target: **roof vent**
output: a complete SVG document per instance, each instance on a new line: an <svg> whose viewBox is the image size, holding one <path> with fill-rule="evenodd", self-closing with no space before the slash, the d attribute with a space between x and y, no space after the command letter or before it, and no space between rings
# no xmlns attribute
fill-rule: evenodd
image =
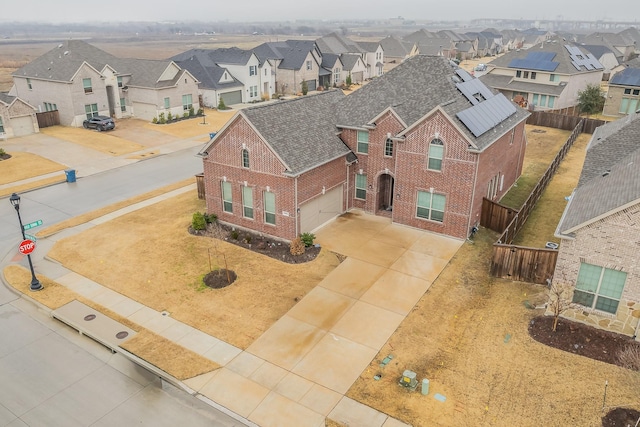
<svg viewBox="0 0 640 427"><path fill-rule="evenodd" d="M64 55L68 55L69 53L69 51L65 51L64 54Z"/></svg>
<svg viewBox="0 0 640 427"><path fill-rule="evenodd" d="M602 175L604 177L608 176L610 174L610 170L606 170Z"/></svg>
<svg viewBox="0 0 640 427"><path fill-rule="evenodd" d="M58 48L62 48L63 46L63 44L59 44L58 47Z"/></svg>

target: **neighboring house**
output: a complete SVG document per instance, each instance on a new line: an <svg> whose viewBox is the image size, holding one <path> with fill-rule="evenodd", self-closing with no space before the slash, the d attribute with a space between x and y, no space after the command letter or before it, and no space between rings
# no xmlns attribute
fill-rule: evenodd
<svg viewBox="0 0 640 427"><path fill-rule="evenodd" d="M346 54L356 54L360 56L365 65L366 69L362 76L363 80L383 75L384 51L378 42L356 42L349 39L334 32L324 36L316 40L317 46L322 54L335 54L339 55Z"/></svg>
<svg viewBox="0 0 640 427"><path fill-rule="evenodd" d="M38 122L37 121L35 108L19 98L0 92L0 139L4 139L23 136L39 132Z"/></svg>
<svg viewBox="0 0 640 427"><path fill-rule="evenodd" d="M462 69L452 67L447 59L417 55L347 96L336 90L241 110L221 129L202 151L207 209L224 222L289 241L303 232L310 232L344 212L356 208L371 214L390 217L393 222L463 239L479 221L483 196L497 201L515 182L521 173L526 144L525 123L528 113L514 105L501 94L495 94Z"/></svg>
<svg viewBox="0 0 640 427"><path fill-rule="evenodd" d="M631 115L640 109L640 68L626 68L613 76L609 82L609 86L603 111L603 115L610 116L618 116Z"/></svg>
<svg viewBox="0 0 640 427"><path fill-rule="evenodd" d="M561 240L553 282L574 285L573 302L579 304L579 308L568 310L562 316L599 328L639 338L640 302L640 264L638 260L638 245L640 240L640 149L637 140L640 130L640 114L633 114L600 127L594 133L588 146L581 176L557 227L556 234Z"/></svg>
<svg viewBox="0 0 640 427"><path fill-rule="evenodd" d="M449 37L441 37L436 33L431 32L425 29L421 29L404 37L403 40L417 45L419 54L433 56L443 56L451 59L455 58L457 53L455 44Z"/></svg>
<svg viewBox="0 0 640 427"><path fill-rule="evenodd" d="M182 69L172 61L165 61L118 58L81 40L68 40L13 73L14 85L10 93L42 111L58 110L61 124L79 127L85 119L99 114L119 118L132 116L149 121L161 113L171 112L175 115L181 115L190 108L199 109L198 96L198 82L189 72Z"/></svg>
<svg viewBox="0 0 640 427"><path fill-rule="evenodd" d="M578 41L583 44L588 45L600 45L608 47L615 55L619 62L623 62L630 59L636 48L633 41L619 34L611 33L601 33L593 33L583 36L578 36Z"/></svg>
<svg viewBox="0 0 640 427"><path fill-rule="evenodd" d="M539 45L545 41L553 38L553 34L547 31L534 28L531 28L526 30L522 31L524 37L522 41L521 49L530 49L531 47Z"/></svg>
<svg viewBox="0 0 640 427"><path fill-rule="evenodd" d="M233 48L209 49L192 49L172 57L171 60L194 75L200 82L199 86L204 105L211 108L217 107L222 98L226 105L254 102L264 99L270 99L273 94L275 83L269 61L261 62L253 52L232 47Z"/></svg>
<svg viewBox="0 0 640 427"><path fill-rule="evenodd" d="M607 47L603 45L581 45L581 47L585 49L590 53L603 65L604 69L605 78L607 81L611 73L619 64L618 60L613 52Z"/></svg>
<svg viewBox="0 0 640 427"><path fill-rule="evenodd" d="M505 50L509 51L519 49L523 47L525 37L524 34L517 30L502 30L501 32L503 39L503 46Z"/></svg>
<svg viewBox="0 0 640 427"><path fill-rule="evenodd" d="M378 42L384 51L384 71L387 72L394 68L397 65L409 58L418 54L417 44L402 40L392 35L384 38Z"/></svg>
<svg viewBox="0 0 640 427"><path fill-rule="evenodd" d="M570 107L577 105L579 91L583 90L590 84L600 85L604 68L592 54L582 47L576 46L558 38L553 38L527 50L511 51L495 59L489 63L489 72L480 78L485 84L500 91L508 98L513 100L517 96L523 96L530 108L537 110L555 110Z"/></svg>
<svg viewBox="0 0 640 427"><path fill-rule="evenodd" d="M319 84L322 60L322 56L315 42L306 40L290 40L281 42L267 42L255 47L252 51L257 57L261 63L271 63L275 84L275 92L282 94L294 94L302 91L302 82L306 82L309 91L316 90Z"/></svg>
<svg viewBox="0 0 640 427"><path fill-rule="evenodd" d="M322 57L321 69L319 75L320 87L329 88L342 83L342 71L344 67L339 55L333 54L323 54Z"/></svg>
<svg viewBox="0 0 640 427"><path fill-rule="evenodd" d="M361 56L356 54L343 54L339 56L343 64L342 73L342 81L346 82L348 76L350 76L352 83L356 83L361 84L365 79L365 75L367 75L367 67L363 60Z"/></svg>

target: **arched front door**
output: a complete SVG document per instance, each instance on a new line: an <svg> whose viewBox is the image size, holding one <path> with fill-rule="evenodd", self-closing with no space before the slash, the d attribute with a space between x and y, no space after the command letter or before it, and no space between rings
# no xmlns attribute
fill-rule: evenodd
<svg viewBox="0 0 640 427"><path fill-rule="evenodd" d="M378 186L377 209L381 211L386 211L391 212L393 207L394 181L394 178L388 174L383 174L379 176Z"/></svg>

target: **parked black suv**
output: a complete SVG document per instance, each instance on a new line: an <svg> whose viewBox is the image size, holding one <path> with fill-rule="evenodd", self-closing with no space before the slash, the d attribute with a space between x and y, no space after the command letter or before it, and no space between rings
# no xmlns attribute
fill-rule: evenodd
<svg viewBox="0 0 640 427"><path fill-rule="evenodd" d="M102 131L111 130L115 128L115 124L111 117L104 116L95 116L83 122L83 127L89 129L97 129L98 131Z"/></svg>

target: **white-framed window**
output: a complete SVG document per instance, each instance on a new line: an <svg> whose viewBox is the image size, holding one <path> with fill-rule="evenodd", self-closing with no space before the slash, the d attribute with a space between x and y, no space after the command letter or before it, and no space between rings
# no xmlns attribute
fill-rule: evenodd
<svg viewBox="0 0 640 427"><path fill-rule="evenodd" d="M257 75L257 65L253 65L249 66L249 75L252 76Z"/></svg>
<svg viewBox="0 0 640 427"><path fill-rule="evenodd" d="M360 153L364 154L368 154L369 142L369 133L366 131L357 131L357 152Z"/></svg>
<svg viewBox="0 0 640 427"><path fill-rule="evenodd" d="M306 63L306 68L307 70L311 70L313 69L312 62L311 60L307 60Z"/></svg>
<svg viewBox="0 0 640 427"><path fill-rule="evenodd" d="M619 113L624 114L632 114L636 112L638 108L638 104L639 100L638 99L628 98L622 98L620 106Z"/></svg>
<svg viewBox="0 0 640 427"><path fill-rule="evenodd" d="M87 94L93 93L92 86L91 78L83 78L83 83L84 93Z"/></svg>
<svg viewBox="0 0 640 427"><path fill-rule="evenodd" d="M340 76L341 70L340 68L335 68L334 71L334 84L338 84L340 80Z"/></svg>
<svg viewBox="0 0 640 427"><path fill-rule="evenodd" d="M53 111L57 110L57 104L54 103L44 102L45 111Z"/></svg>
<svg viewBox="0 0 640 427"><path fill-rule="evenodd" d="M122 76L118 76L117 79L117 84L118 88L122 88L123 86L123 80Z"/></svg>
<svg viewBox="0 0 640 427"><path fill-rule="evenodd" d="M242 152L242 166L245 168L249 168L250 166L250 162L249 153L248 149L243 149Z"/></svg>
<svg viewBox="0 0 640 427"><path fill-rule="evenodd" d="M385 146L384 155L388 157L392 157L393 155L393 141L391 138L387 138L385 142Z"/></svg>
<svg viewBox="0 0 640 427"><path fill-rule="evenodd" d="M242 189L243 211L243 217L252 219L254 218L253 199L253 188L245 185Z"/></svg>
<svg viewBox="0 0 640 427"><path fill-rule="evenodd" d="M98 108L96 103L92 104L89 104L85 105L85 111L87 119L89 119L95 116L99 115L98 112Z"/></svg>
<svg viewBox="0 0 640 427"><path fill-rule="evenodd" d="M537 73L532 71L531 74L531 79L536 79L536 77Z"/></svg>
<svg viewBox="0 0 640 427"><path fill-rule="evenodd" d="M441 171L444 152L444 148L443 141L437 138L435 138L430 142L428 156L428 160L427 169L435 171Z"/></svg>
<svg viewBox="0 0 640 427"><path fill-rule="evenodd" d="M2 119L2 117L0 117L0 134L5 133L4 127Z"/></svg>
<svg viewBox="0 0 640 427"><path fill-rule="evenodd" d="M126 102L125 98L120 98L120 104L121 112L126 112Z"/></svg>
<svg viewBox="0 0 640 427"><path fill-rule="evenodd" d="M614 314L616 313L626 280L627 273L582 262L580 267L573 298L573 302L591 308Z"/></svg>
<svg viewBox="0 0 640 427"><path fill-rule="evenodd" d="M187 111L191 109L193 105L192 102L192 95L190 94L185 94L187 95L182 95L182 98L183 110Z"/></svg>
<svg viewBox="0 0 640 427"><path fill-rule="evenodd" d="M550 74L550 79L548 79L552 82L560 82L560 76L556 74Z"/></svg>
<svg viewBox="0 0 640 427"><path fill-rule="evenodd" d="M439 222L443 222L446 198L444 195L434 193L426 191L418 191L417 198L416 213L416 217Z"/></svg>
<svg viewBox="0 0 640 427"><path fill-rule="evenodd" d="M28 78L26 79L27 85L29 90L32 90L32 83L30 78Z"/></svg>
<svg viewBox="0 0 640 427"><path fill-rule="evenodd" d="M255 86L250 86L250 97L256 97L258 94L258 87L257 85Z"/></svg>
<svg viewBox="0 0 640 427"><path fill-rule="evenodd" d="M275 225L276 223L276 210L275 193L268 191L263 191L264 211L264 219L265 223Z"/></svg>
<svg viewBox="0 0 640 427"><path fill-rule="evenodd" d="M224 181L221 184L222 193L223 207L223 211L229 213L233 213L232 192L232 187L230 182Z"/></svg>
<svg viewBox="0 0 640 427"><path fill-rule="evenodd" d="M356 199L360 199L365 200L366 198L366 194L367 178L365 174L356 174L355 189L355 195Z"/></svg>
<svg viewBox="0 0 640 427"><path fill-rule="evenodd" d="M520 70L516 70L516 78L518 78L522 77L522 71Z"/></svg>
<svg viewBox="0 0 640 427"><path fill-rule="evenodd" d="M165 109L169 109L170 107L170 99L169 97L165 97L164 100L164 107Z"/></svg>

